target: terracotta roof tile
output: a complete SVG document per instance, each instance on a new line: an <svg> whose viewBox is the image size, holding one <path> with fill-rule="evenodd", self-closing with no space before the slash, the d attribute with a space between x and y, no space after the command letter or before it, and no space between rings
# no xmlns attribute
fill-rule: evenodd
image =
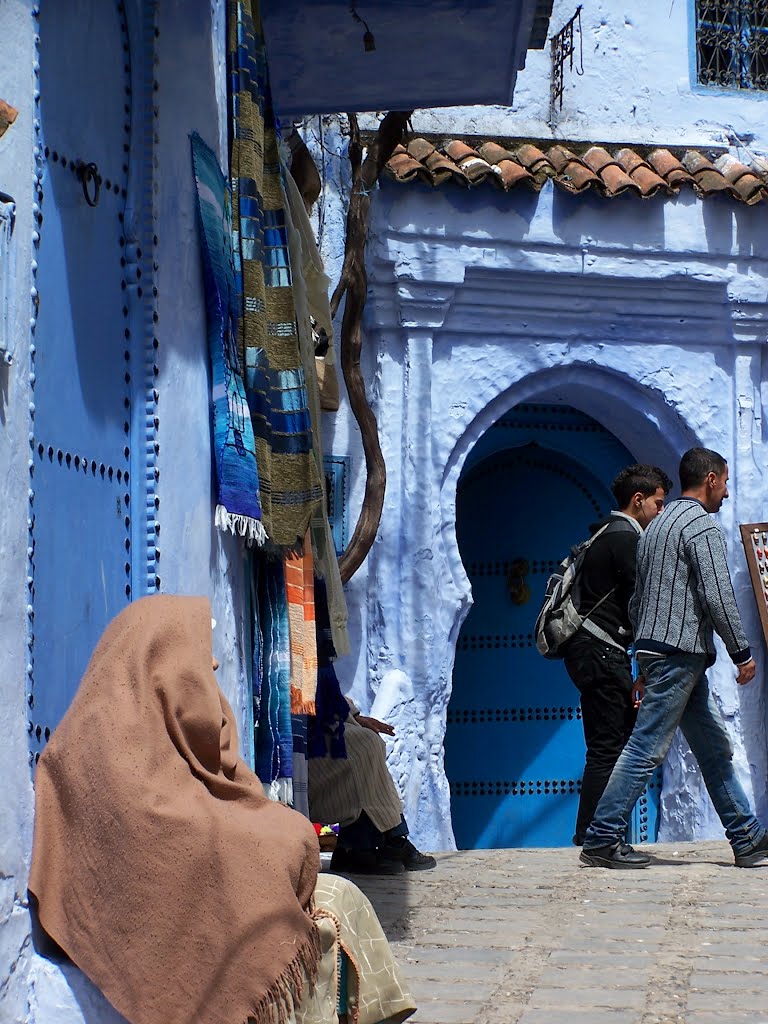
<svg viewBox="0 0 768 1024"><path fill-rule="evenodd" d="M416 138L409 142L408 147L408 154L418 161L422 161L436 151L434 145L427 140L422 138Z"/></svg>
<svg viewBox="0 0 768 1024"><path fill-rule="evenodd" d="M424 158L424 164L433 176L435 185L441 184L442 182L456 174L456 167L454 163L435 150Z"/></svg>
<svg viewBox="0 0 768 1024"><path fill-rule="evenodd" d="M591 170L588 166L566 147L559 145L555 145L548 151L547 156L556 172L554 179L555 183L565 190L574 193L580 193L594 184L602 191L604 187L601 178Z"/></svg>
<svg viewBox="0 0 768 1024"><path fill-rule="evenodd" d="M661 190L670 195L673 191L663 177L654 170L640 155L630 148L623 148L616 153L616 160L621 164L632 179L638 186L643 197L649 198Z"/></svg>
<svg viewBox="0 0 768 1024"><path fill-rule="evenodd" d="M621 165L602 147L593 146L584 154L583 159L587 166L600 176L610 194L617 195L630 190L637 194L642 193L639 185L635 182Z"/></svg>
<svg viewBox="0 0 768 1024"><path fill-rule="evenodd" d="M670 189L677 193L683 185L694 187L696 183L694 179L683 166L679 159L666 149L656 149L648 155L648 162L652 167L667 183Z"/></svg>
<svg viewBox="0 0 768 1024"><path fill-rule="evenodd" d="M470 187L488 180L497 187L508 191L523 184L538 191L550 177L564 191L576 194L592 188L609 198L628 193L648 199L658 194L677 194L683 186L692 187L700 198L721 194L751 206L768 196L768 174L762 166L748 167L729 154L722 155L714 163L697 150L688 150L681 159L665 148L657 148L645 156L630 147L622 147L613 154L603 146L593 145L580 154L558 142L545 150L528 141L514 145L491 139L482 141L474 148L464 140L456 139L436 144L425 138L415 138L405 146L398 146L385 168L389 176L402 183L418 179L435 186L449 180Z"/></svg>
<svg viewBox="0 0 768 1024"><path fill-rule="evenodd" d="M490 141L482 144L477 151L484 160L491 164L497 165L503 161L514 160L515 158L511 152L494 141Z"/></svg>
<svg viewBox="0 0 768 1024"><path fill-rule="evenodd" d="M386 166L391 176L402 182L408 182L417 177L421 178L429 183L429 172L419 161L412 157L402 145L398 145L395 149L392 156Z"/></svg>
<svg viewBox="0 0 768 1024"><path fill-rule="evenodd" d="M749 205L755 204L768 194L768 183L761 176L729 154L725 154L715 161L715 167L733 184L743 201Z"/></svg>
<svg viewBox="0 0 768 1024"><path fill-rule="evenodd" d="M549 177L554 177L555 171L550 162L542 151L531 143L523 143L516 151L515 155L519 162L534 175L538 175L540 172Z"/></svg>
<svg viewBox="0 0 768 1024"><path fill-rule="evenodd" d="M725 192L735 198L741 198L738 192L731 183L703 154L693 150L689 150L684 154L682 162L685 168L690 172L694 179L697 192L703 196L709 195L719 192Z"/></svg>
<svg viewBox="0 0 768 1024"><path fill-rule="evenodd" d="M496 165L499 172L500 179L500 185L507 191L524 182L536 191L540 190L542 183L539 183L532 173L513 160L503 160Z"/></svg>

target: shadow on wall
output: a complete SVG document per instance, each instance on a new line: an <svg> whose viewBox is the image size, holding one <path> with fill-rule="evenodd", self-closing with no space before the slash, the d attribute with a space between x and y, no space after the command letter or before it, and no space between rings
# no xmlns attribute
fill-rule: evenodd
<svg viewBox="0 0 768 1024"><path fill-rule="evenodd" d="M30 893L30 913L32 928L32 944L37 957L33 965L34 1019L42 1024L51 1024L68 1021L72 1024L128 1024L124 1017L115 1010L99 990L74 963L69 960L61 949L43 930L36 911L36 898Z"/></svg>
<svg viewBox="0 0 768 1024"><path fill-rule="evenodd" d="M597 245L612 243L627 246L628 231L631 231L632 247L663 252L665 248L665 203L657 200L639 200L635 195L627 194L608 199L591 190L575 196L554 188L552 202L552 222L554 231L559 241L579 250L591 236Z"/></svg>

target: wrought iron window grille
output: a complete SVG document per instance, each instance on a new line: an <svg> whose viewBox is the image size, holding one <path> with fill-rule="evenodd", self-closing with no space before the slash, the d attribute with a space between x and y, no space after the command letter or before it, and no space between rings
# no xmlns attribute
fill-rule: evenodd
<svg viewBox="0 0 768 1024"><path fill-rule="evenodd" d="M768 90L768 0L696 0L695 9L696 25L697 81L704 85L746 90Z"/></svg>
<svg viewBox="0 0 768 1024"><path fill-rule="evenodd" d="M551 52L552 68L550 98L550 114L553 119L556 112L562 109L563 101L565 65L568 61L569 71L574 71L575 37L575 28L578 27L579 47L579 63L575 69L575 73L580 76L584 74L583 59L583 36L581 22L581 15L582 5L579 5L571 18L551 40Z"/></svg>

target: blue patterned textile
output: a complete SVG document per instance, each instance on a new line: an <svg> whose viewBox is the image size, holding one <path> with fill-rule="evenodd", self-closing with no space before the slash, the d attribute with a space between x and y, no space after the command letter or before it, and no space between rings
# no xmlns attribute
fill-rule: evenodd
<svg viewBox="0 0 768 1024"><path fill-rule="evenodd" d="M252 676L255 761L255 771L270 797L288 803L292 801L292 776L293 726L290 708L290 656L288 610L282 561L256 556L254 560L252 592L253 620L253 647Z"/></svg>
<svg viewBox="0 0 768 1024"><path fill-rule="evenodd" d="M237 338L239 305L232 244L231 193L216 156L196 132L191 137L193 167L197 190L204 281L208 326L208 341L212 378L213 441L217 491L216 524L259 544L266 540L266 533L263 527L255 442L251 416L239 363Z"/></svg>

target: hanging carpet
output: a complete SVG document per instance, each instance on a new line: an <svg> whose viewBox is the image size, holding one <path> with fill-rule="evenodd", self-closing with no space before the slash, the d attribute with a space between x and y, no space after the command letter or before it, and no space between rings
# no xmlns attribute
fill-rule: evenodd
<svg viewBox="0 0 768 1024"><path fill-rule="evenodd" d="M196 132L191 135L192 156L197 193L212 382L213 446L217 496L215 519L217 525L245 537L251 542L264 543L266 535L262 522L255 440L237 349L237 326L239 302L236 285L232 244L231 197L228 183L221 170L216 156Z"/></svg>
<svg viewBox="0 0 768 1024"><path fill-rule="evenodd" d="M301 547L313 514L321 500L321 483L313 451L313 440L304 369L301 360L293 295L276 125L269 88L265 52L256 3L251 0L237 0L229 6L228 31L228 60L232 122L231 161L235 265L243 305L238 340L255 439L264 525L271 542L287 550Z"/></svg>

